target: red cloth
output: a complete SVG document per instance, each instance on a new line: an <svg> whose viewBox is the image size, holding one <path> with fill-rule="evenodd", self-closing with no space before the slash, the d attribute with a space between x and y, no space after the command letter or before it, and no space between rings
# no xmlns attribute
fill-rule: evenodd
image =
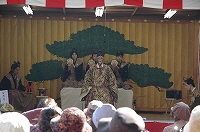
<svg viewBox="0 0 200 132"><path fill-rule="evenodd" d="M162 132L165 127L170 125L174 123L159 122L155 122L157 121L153 122L145 122L146 131L147 130L151 132Z"/></svg>
<svg viewBox="0 0 200 132"><path fill-rule="evenodd" d="M37 109L30 110L22 113L22 115L26 116L30 122L31 124L35 122L33 119L38 118L40 114L40 111L44 108L35 108Z"/></svg>

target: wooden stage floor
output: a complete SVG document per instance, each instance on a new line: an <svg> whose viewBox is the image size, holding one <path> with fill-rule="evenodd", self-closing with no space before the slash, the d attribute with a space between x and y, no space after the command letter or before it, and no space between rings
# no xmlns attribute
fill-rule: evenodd
<svg viewBox="0 0 200 132"><path fill-rule="evenodd" d="M139 115L146 119L146 121L154 121L169 122L174 122L174 118L169 114L171 113L166 113L152 112L138 112L136 111Z"/></svg>

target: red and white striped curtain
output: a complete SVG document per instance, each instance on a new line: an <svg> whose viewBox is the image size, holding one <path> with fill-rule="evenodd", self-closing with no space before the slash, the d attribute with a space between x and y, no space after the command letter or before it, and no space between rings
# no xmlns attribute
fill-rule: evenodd
<svg viewBox="0 0 200 132"><path fill-rule="evenodd" d="M0 0L0 5L9 4L27 4L32 5L45 7L60 8L94 8L100 6L117 6L121 5L136 6L147 7L151 8L176 9L200 9L200 0Z"/></svg>

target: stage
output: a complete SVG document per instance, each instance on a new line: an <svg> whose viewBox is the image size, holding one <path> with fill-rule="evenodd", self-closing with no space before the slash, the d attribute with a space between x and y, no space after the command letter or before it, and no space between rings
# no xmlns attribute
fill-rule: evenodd
<svg viewBox="0 0 200 132"><path fill-rule="evenodd" d="M85 103L84 101L80 101L79 96L81 92L81 88L75 88L67 87L69 88L64 88L60 91L61 103L61 108L63 109L71 107L78 107L78 108L83 110L85 107ZM116 108L125 107L133 108L132 104L133 100L133 91L131 90L125 90L121 88L119 88L118 91L118 103L115 104L115 106Z"/></svg>
<svg viewBox="0 0 200 132"><path fill-rule="evenodd" d="M147 112L137 111L137 108L136 111L144 120L146 126L147 127L145 128L151 132L162 132L163 129L167 126L173 123L174 123L174 118L168 113L162 112L164 113L158 112ZM77 107L83 110L85 107L85 102L79 100L79 96L81 91L81 88L63 88L60 93L61 97L61 108L63 109L71 107ZM125 90L121 88L119 89L118 90L118 103L114 106L117 108L124 107L128 107L133 108L132 104L133 100L133 91L131 90Z"/></svg>

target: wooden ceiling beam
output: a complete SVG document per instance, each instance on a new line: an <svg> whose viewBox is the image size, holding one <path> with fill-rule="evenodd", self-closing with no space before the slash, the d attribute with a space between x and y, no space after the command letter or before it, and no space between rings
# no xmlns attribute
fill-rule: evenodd
<svg viewBox="0 0 200 132"><path fill-rule="evenodd" d="M138 8L139 7L135 7L134 11L131 13L131 17L129 18L132 18L136 12Z"/></svg>

